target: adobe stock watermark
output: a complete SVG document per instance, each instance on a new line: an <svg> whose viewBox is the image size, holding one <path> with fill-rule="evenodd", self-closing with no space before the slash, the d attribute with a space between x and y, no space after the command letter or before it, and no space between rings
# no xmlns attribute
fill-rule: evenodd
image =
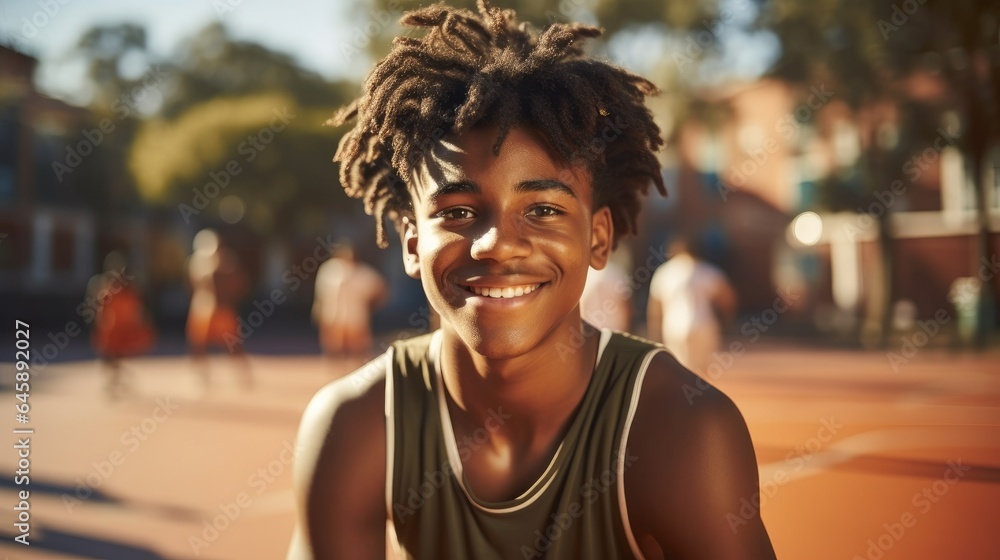
<svg viewBox="0 0 1000 560"><path fill-rule="evenodd" d="M831 416L820 420L820 426L814 435L785 455L783 466L774 471L769 480L761 481L759 490L748 499L744 496L740 500L740 506L737 512L726 513L726 520L731 530L734 534L751 520L759 515L761 509L766 502L777 494L780 488L792 480L791 475L801 471L825 445L832 441L843 426Z"/></svg>
<svg viewBox="0 0 1000 560"><path fill-rule="evenodd" d="M386 9L369 9L368 17L364 24L356 26L349 35L350 39L340 42L338 48L345 61L353 62L359 53L370 46L372 40L376 38L388 27L396 23L402 14L403 10L399 0L389 0Z"/></svg>
<svg viewBox="0 0 1000 560"><path fill-rule="evenodd" d="M774 135L769 134L761 141L759 146L751 147L747 152L748 157L744 158L735 168L730 184L720 179L715 187L725 203L728 199L729 193L741 187L767 163L771 156L779 150L780 144ZM801 126L811 120L814 114L825 106L834 96L834 91L827 90L825 84L810 85L808 97L794 109L777 120L774 125L775 132L787 141L792 140Z"/></svg>
<svg viewBox="0 0 1000 560"><path fill-rule="evenodd" d="M352 386L356 391L368 386L373 379L383 374L388 375L387 368L388 356L384 351L379 356L363 365L360 369L356 370L348 375L351 380Z"/></svg>
<svg viewBox="0 0 1000 560"><path fill-rule="evenodd" d="M933 319L925 321L917 320L916 323L919 329L908 335L904 336L897 351L891 351L885 354L893 372L898 372L901 367L909 363L923 347L927 345L940 331L942 326L950 322L952 318L946 309L938 309L935 313Z"/></svg>
<svg viewBox="0 0 1000 560"><path fill-rule="evenodd" d="M898 372L901 366L908 364L940 331L942 326L950 322L952 317L948 310L942 308L937 310L931 320L924 321L918 320L916 323L919 329L908 335L904 336L898 351L891 351L887 353L887 359L894 372ZM954 302L969 302L978 300L977 287L992 280L1000 271L1000 263L997 259L997 255L991 255L989 259L982 257L980 265L977 270L977 277L968 279L973 283L966 282L959 284L949 292L949 299Z"/></svg>
<svg viewBox="0 0 1000 560"><path fill-rule="evenodd" d="M657 268L668 260L666 244L662 244L657 248L652 246L648 248L646 258L642 265L633 270L627 278L616 282L614 290L618 297L609 298L602 301L601 306L591 318L597 322L602 322L608 318L619 314L622 296L633 293L640 285L644 285L650 281ZM560 359L563 363L572 355L584 346L589 337L582 332L574 329L568 343L559 342L556 349ZM599 332L594 334L599 336Z"/></svg>
<svg viewBox="0 0 1000 560"><path fill-rule="evenodd" d="M899 198L907 192L909 185L900 179L894 179L888 188L879 190L873 193L874 201L869 204L867 208L857 207L857 216L853 224L849 223L844 224L844 229L847 236L851 241L856 241L868 230L876 226L877 220L887 213L896 203ZM951 133L944 127L939 127L932 145L907 160L902 167L902 171L909 180L910 184L915 183L922 175L928 169L940 159L940 155L947 147L955 145L958 135Z"/></svg>
<svg viewBox="0 0 1000 560"><path fill-rule="evenodd" d="M1000 273L1000 260L998 260L998 255L994 254L988 259L982 256L981 263L982 263L977 270L977 275L981 282L989 282Z"/></svg>
<svg viewBox="0 0 1000 560"><path fill-rule="evenodd" d="M561 0L557 6L558 12L548 9L546 10L545 15L548 24L559 23L571 23L580 19L575 15L582 9L589 8L590 0Z"/></svg>
<svg viewBox="0 0 1000 560"><path fill-rule="evenodd" d="M212 0L212 6L217 15L220 19L225 16L225 15L234 11L244 4L244 0Z"/></svg>
<svg viewBox="0 0 1000 560"><path fill-rule="evenodd" d="M126 267L105 273L106 283L104 287L95 294L88 294L84 301L74 310L81 320L82 324L75 319L67 321L62 330L47 333L48 342L44 343L37 351L32 353L31 364L32 370L36 372L43 371L51 361L55 360L62 351L66 349L70 342L83 332L82 326L89 325L95 321L100 310L108 300L135 281L136 276L128 271Z"/></svg>
<svg viewBox="0 0 1000 560"><path fill-rule="evenodd" d="M601 496L611 490L616 488L619 477L638 460L638 457L630 455L626 452L623 458L620 453L616 455L614 466L604 470L600 475L584 483L578 490L579 497L568 505L565 510L550 515L551 522L545 527L534 531L534 540L531 547L524 543L520 548L522 559L545 558L547 553L575 522L583 517L586 513L585 505L591 505L597 502Z"/></svg>
<svg viewBox="0 0 1000 560"><path fill-rule="evenodd" d="M883 524L884 532L877 536L867 541L867 547L864 554L855 554L851 560L879 560L900 541L919 522L920 516L925 515L973 468L963 464L960 456L956 461L949 460L942 476L913 495L910 502L917 514L912 510L906 510L897 518Z"/></svg>
<svg viewBox="0 0 1000 560"><path fill-rule="evenodd" d="M92 470L84 476L75 478L76 488L72 494L63 493L61 499L68 513L75 513L74 509L92 496L95 490L99 489L127 460L133 454L179 409L180 405L171 402L171 397L155 399L156 405L151 414L121 433L119 440L121 447L110 451L103 460L91 462Z"/></svg>
<svg viewBox="0 0 1000 560"><path fill-rule="evenodd" d="M737 358L745 353L746 347L741 340L731 341L727 351L712 353L712 362L707 366L706 371L699 375L694 385L686 384L681 388L689 404L693 404L695 399L712 388L705 377L712 381L720 379L735 363ZM785 288L783 292L779 292L771 306L759 314L746 321L741 325L740 332L749 344L754 344L773 326L777 323L780 316L788 311L800 298L802 294L796 294Z"/></svg>
<svg viewBox="0 0 1000 560"><path fill-rule="evenodd" d="M410 328L399 333L395 338L397 340L403 340L415 337L430 332L433 318L431 306L427 305L421 305L407 317L407 323ZM383 341L378 344L381 352L385 352L394 343L391 341Z"/></svg>
<svg viewBox="0 0 1000 560"><path fill-rule="evenodd" d="M927 0L904 0L900 6L893 4L889 20L882 19L878 19L876 24L885 42L888 42L890 35L909 22L910 16L914 15Z"/></svg>
<svg viewBox="0 0 1000 560"><path fill-rule="evenodd" d="M20 36L15 35L18 45L18 50L23 50L23 42L31 40L38 36L39 32L43 29L54 19L59 16L64 6L68 5L73 0L38 0L35 2L38 7L36 11L29 16L23 16Z"/></svg>
<svg viewBox="0 0 1000 560"><path fill-rule="evenodd" d="M117 129L116 120L106 116L100 120L95 128L82 130L80 134L83 138L74 145L66 146L66 154L61 161L53 161L51 166L56 178L60 182L64 181L65 176L71 173L107 139ZM137 104L143 101L147 95L153 94L172 74L158 64L150 67L141 79L141 84L123 93L111 103L110 107L117 117L119 122L129 117L136 108Z"/></svg>
<svg viewBox="0 0 1000 560"><path fill-rule="evenodd" d="M560 171L560 179L566 181L570 180L571 168L578 167L600 159L606 151L609 144L613 143L621 137L628 124L620 114L608 115L606 111L600 114L607 119L605 124L594 136L587 145L581 147L573 152L568 160L570 169L565 168Z"/></svg>
<svg viewBox="0 0 1000 560"><path fill-rule="evenodd" d="M178 209L186 225L191 223L191 216L197 216L224 190L230 185L234 178L243 171L239 158L232 158L217 170L208 172L209 182L204 184L200 189L196 187L192 189L192 198L190 204L180 203ZM243 164L250 163L270 144L274 141L277 134L285 130L288 125L296 116L286 106L279 109L273 108L271 118L268 125L261 128L255 133L248 135L237 147L237 152L242 158Z"/></svg>
<svg viewBox="0 0 1000 560"><path fill-rule="evenodd" d="M294 446L286 440L282 442L282 447L275 458L270 461L264 466L257 469L247 477L246 484L250 489L240 492L230 501L218 504L217 509L219 513L213 513L212 517L203 519L201 530L197 533L189 536L188 542L194 555L200 557L203 550L209 547L235 522L242 516L243 512L252 506L254 497L262 494L292 465L296 455Z"/></svg>
<svg viewBox="0 0 1000 560"><path fill-rule="evenodd" d="M267 319L271 317L278 307L287 301L288 295L298 290L306 280L310 279L317 271L321 263L332 255L336 245L332 235L328 234L326 238L317 237L312 254L296 264L286 269L281 276L283 287L273 289L263 298L254 298L251 304L253 309L244 316L238 316L236 334L225 333L222 338L228 350L231 354L238 347L242 346L264 323Z"/></svg>
<svg viewBox="0 0 1000 560"><path fill-rule="evenodd" d="M735 17L738 13L745 11L748 5L747 0L737 0L733 2L725 3L719 13L718 17L714 20L703 20L700 27L688 33L683 50L677 49L671 56L677 68L683 70L685 66L692 65L696 59L702 55L706 49L711 48L719 39L720 34L723 28L732 24Z"/></svg>
<svg viewBox="0 0 1000 560"><path fill-rule="evenodd" d="M424 473L423 480L417 488L410 488L403 502L396 502L393 506L394 522L401 526L428 502L454 473L450 461L446 460L438 470ZM462 462L466 461L485 444L489 441L490 435L500 429L513 415L503 412L502 407L488 410L488 415L482 426L476 429L471 435L467 435L457 442L458 453Z"/></svg>

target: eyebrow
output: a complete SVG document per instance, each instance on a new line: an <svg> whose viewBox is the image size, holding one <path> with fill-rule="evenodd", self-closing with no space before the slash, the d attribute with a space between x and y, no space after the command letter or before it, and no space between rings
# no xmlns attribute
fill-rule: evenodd
<svg viewBox="0 0 1000 560"><path fill-rule="evenodd" d="M530 180L519 183L515 188L515 192L536 192L554 190L568 195L573 198L577 198L576 193L567 185L560 181L549 179L540 179L536 180Z"/></svg>
<svg viewBox="0 0 1000 560"><path fill-rule="evenodd" d="M522 193L530 192L557 191L574 198L578 198L576 194L569 186L557 180L549 179L536 179L520 182L515 187L515 192ZM481 194L482 190L477 183L470 181L457 181L443 184L436 190L429 195L429 202L436 203L443 197L455 194Z"/></svg>
<svg viewBox="0 0 1000 560"><path fill-rule="evenodd" d="M442 198L449 195L458 194L481 194L481 189L476 183L469 181L458 181L456 182L449 182L442 185L437 189L428 195L429 202L433 204L438 202Z"/></svg>

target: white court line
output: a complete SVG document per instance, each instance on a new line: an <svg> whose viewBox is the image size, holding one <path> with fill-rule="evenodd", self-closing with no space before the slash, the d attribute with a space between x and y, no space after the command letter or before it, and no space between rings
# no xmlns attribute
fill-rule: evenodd
<svg viewBox="0 0 1000 560"><path fill-rule="evenodd" d="M918 415L923 422L918 425L937 426L987 426L1000 428L1000 407L951 405L932 405L911 402L893 403L858 403L854 401L832 401L801 403L778 403L777 399L774 403L746 402L739 405L751 425L773 424L814 423L819 410L822 415L832 415L845 424L852 423L890 424L904 422L906 417ZM907 426L915 424L906 421Z"/></svg>
<svg viewBox="0 0 1000 560"><path fill-rule="evenodd" d="M784 472L790 481L815 475L859 456L870 455L876 452L912 449L965 448L1000 449L1000 441L995 430L981 430L981 434L962 432L952 433L948 430L943 430L939 433L930 432L926 429L908 428L882 430L854 435L826 445L826 449L815 452L808 452L813 456L796 455L804 460L808 465L797 470L789 467L790 462L786 460L769 463L759 466L760 480L773 480L779 472Z"/></svg>
<svg viewBox="0 0 1000 560"><path fill-rule="evenodd" d="M258 496L251 496L252 501L246 512L246 517L253 517L273 515L293 511L296 509L294 488L289 488L281 491L271 492L266 492Z"/></svg>

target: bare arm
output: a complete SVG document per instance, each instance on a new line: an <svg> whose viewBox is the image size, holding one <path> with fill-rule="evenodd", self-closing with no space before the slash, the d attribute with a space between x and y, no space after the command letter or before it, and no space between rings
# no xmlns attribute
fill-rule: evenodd
<svg viewBox="0 0 1000 560"><path fill-rule="evenodd" d="M723 277L719 283L715 294L713 303L723 325L728 325L734 321L738 307L738 299L735 291L729 282Z"/></svg>
<svg viewBox="0 0 1000 560"><path fill-rule="evenodd" d="M386 465L384 411L385 359L383 355L351 375L329 384L319 391L308 406L302 420L296 447L297 453L294 474L298 518L287 560L340 559L384 560L386 555L386 526L387 516L385 494Z"/></svg>
<svg viewBox="0 0 1000 560"><path fill-rule="evenodd" d="M741 414L729 398L680 366L672 357L660 353L649 367L629 441L629 451L637 458L631 468L625 472L626 496L634 532L648 558L735 560L773 560L775 555L758 510L744 507L744 502L759 503L758 473L752 442Z"/></svg>
<svg viewBox="0 0 1000 560"><path fill-rule="evenodd" d="M381 276L376 273L375 277L378 279L377 286L373 300L371 309L377 309L383 307L388 300L390 295L387 283L383 280Z"/></svg>
<svg viewBox="0 0 1000 560"><path fill-rule="evenodd" d="M662 304L657 297L650 293L647 306L647 339L657 342L663 342L662 327L662 321L663 313Z"/></svg>

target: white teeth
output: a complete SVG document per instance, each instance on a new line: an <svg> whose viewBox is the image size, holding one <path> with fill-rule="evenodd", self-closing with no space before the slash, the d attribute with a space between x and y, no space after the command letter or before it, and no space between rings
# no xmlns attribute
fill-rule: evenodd
<svg viewBox="0 0 1000 560"><path fill-rule="evenodd" d="M540 286L540 284L512 287L483 287L469 286L468 288L477 295L495 298L512 298L521 296L532 292Z"/></svg>

